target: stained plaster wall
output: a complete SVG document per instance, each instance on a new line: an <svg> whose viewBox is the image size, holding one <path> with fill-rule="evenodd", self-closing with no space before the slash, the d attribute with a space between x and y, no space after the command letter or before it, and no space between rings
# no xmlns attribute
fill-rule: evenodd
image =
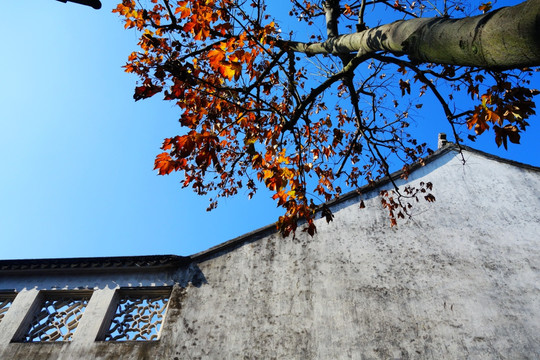
<svg viewBox="0 0 540 360"><path fill-rule="evenodd" d="M138 342L122 342L118 343L95 341L103 330L102 326L106 324L107 312L116 305L113 299L118 289L150 289L160 287L172 287L174 298L189 284L200 287L202 280L196 264L170 269L126 269L108 270L90 269L74 270L70 269L58 270L25 271L18 275L16 271L6 275L0 272L0 289L17 292L17 296L0 323L0 359L57 359L62 360L105 358L114 359L130 358L135 359L160 359L153 356L153 349L160 346L160 341ZM90 290L92 294L71 342L39 343L20 343L12 341L20 329L30 318L39 301L39 293L43 290L75 291L82 290ZM175 302L173 298L169 303L167 315L172 318L175 312Z"/></svg>
<svg viewBox="0 0 540 360"><path fill-rule="evenodd" d="M539 172L488 159L471 152L465 152L467 162L464 166L459 157L449 153L413 173L409 182L432 181L437 201L432 204L416 203L412 218L399 221L399 227L390 228L387 217L374 193L361 195L367 207L360 209L357 198L333 206L335 220L329 224L318 220L318 233L313 239L300 231L295 238L284 239L271 231L251 235L225 246L193 257L204 284L175 286L160 342L106 344L74 339L71 344L0 344L0 358L25 359L220 359L529 359L540 358L540 180Z"/></svg>

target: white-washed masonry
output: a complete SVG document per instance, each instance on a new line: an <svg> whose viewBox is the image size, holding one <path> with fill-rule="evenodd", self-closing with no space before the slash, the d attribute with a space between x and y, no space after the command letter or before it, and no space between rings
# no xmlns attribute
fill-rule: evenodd
<svg viewBox="0 0 540 360"><path fill-rule="evenodd" d="M382 207L378 191L391 188L392 184L382 181L373 189L365 188L327 204L336 217L328 225L323 217L316 220L318 234L311 238L300 230L295 238L283 239L271 225L186 258L167 256L104 259L0 260L0 360L76 360L333 359L540 359L540 168L511 162L466 148L460 155L455 148L444 144L421 166L413 167L407 180L397 179L399 186L421 187L421 183L433 182L434 203L414 200L410 218L398 219L398 227L389 227L388 210Z"/></svg>
<svg viewBox="0 0 540 360"><path fill-rule="evenodd" d="M63 342L88 343L93 342L152 341L158 340L166 314L173 285L183 281L177 270L183 267L184 258L175 256L150 256L133 258L127 257L108 259L62 259L14 261L10 263L5 261L0 280L0 348L15 343L40 343Z"/></svg>

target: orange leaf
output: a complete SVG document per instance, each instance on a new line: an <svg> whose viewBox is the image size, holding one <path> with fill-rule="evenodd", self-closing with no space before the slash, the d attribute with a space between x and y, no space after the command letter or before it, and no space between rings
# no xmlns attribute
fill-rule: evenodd
<svg viewBox="0 0 540 360"><path fill-rule="evenodd" d="M156 156L154 170L158 169L158 174L161 175L166 175L170 173L174 170L175 170L174 161L173 161L168 153L165 152L160 154Z"/></svg>
<svg viewBox="0 0 540 360"><path fill-rule="evenodd" d="M162 87L156 85L150 84L146 85L142 86L136 87L135 92L133 96L136 102L137 101L142 99L151 97L157 93L162 91Z"/></svg>
<svg viewBox="0 0 540 360"><path fill-rule="evenodd" d="M210 65L215 69L219 69L220 65L220 64L225 58L225 53L222 49L218 48L216 49L210 50L207 55Z"/></svg>

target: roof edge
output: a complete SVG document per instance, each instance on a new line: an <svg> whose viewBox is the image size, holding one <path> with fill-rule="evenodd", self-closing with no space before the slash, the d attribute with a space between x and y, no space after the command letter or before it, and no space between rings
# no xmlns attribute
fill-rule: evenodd
<svg viewBox="0 0 540 360"><path fill-rule="evenodd" d="M269 224L202 251L189 256L167 255L126 256L108 257L49 258L41 259L24 259L0 260L0 274L12 273L20 275L33 272L46 271L68 272L75 271L79 273L106 271L110 269L128 271L164 270L188 265L193 262L201 262L211 259L272 234L278 233L275 224ZM540 172L540 167L534 166L503 158L463 145L459 145L450 142L426 157L422 163L418 162L409 166L410 173L436 160L450 152L468 151L489 159L535 172ZM367 193L388 184L392 180L400 179L403 174L403 170L398 170L380 180L344 194L337 198L320 205L319 210L323 205L332 207Z"/></svg>
<svg viewBox="0 0 540 360"><path fill-rule="evenodd" d="M194 262L200 262L208 260L217 256L223 252L227 252L240 247L246 244L251 243L267 235L276 233L277 229L275 224L270 224L217 245L197 253L190 256ZM334 206L373 190L390 182L390 180L400 178L404 170L399 170L379 180L372 184L365 185L358 189L346 193L337 198L331 200L320 205L320 209L323 205L330 206ZM437 159L443 155L457 148L452 142L446 145L425 158L423 165L419 163L412 164L409 171L413 171Z"/></svg>
<svg viewBox="0 0 540 360"><path fill-rule="evenodd" d="M479 150L470 147L465 145L459 145L452 143L448 144L458 152L460 148L462 149L471 152L489 159L510 165L537 172L540 172L540 167L535 166L528 164L509 159L504 158Z"/></svg>
<svg viewBox="0 0 540 360"><path fill-rule="evenodd" d="M83 273L107 271L111 269L125 271L135 271L164 270L170 268L176 268L191 263L190 257L174 255L148 255L146 256L97 257L64 258L28 259L0 260L0 273L12 273L19 274L46 271L71 272Z"/></svg>
<svg viewBox="0 0 540 360"><path fill-rule="evenodd" d="M195 262L200 262L209 260L222 254L222 253L231 251L245 245L256 241L265 236L276 233L277 229L275 224L270 224L247 233L192 255L189 257ZM457 153L461 151L467 151L484 157L489 159L530 170L540 172L540 167L538 167L499 157L464 145L447 142L446 144L429 155L425 157L423 162L417 162L409 166L410 173L440 158L446 154L453 151ZM385 177L380 179L372 184L365 185L358 189L346 193L337 198L331 200L320 205L318 210L324 205L329 207L333 207L361 195L372 191L389 183L393 180L400 179L403 174L403 170L398 170Z"/></svg>

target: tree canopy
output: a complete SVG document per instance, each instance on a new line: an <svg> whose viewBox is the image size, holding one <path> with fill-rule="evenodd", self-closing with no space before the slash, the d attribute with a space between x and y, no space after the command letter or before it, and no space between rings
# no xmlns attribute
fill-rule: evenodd
<svg viewBox="0 0 540 360"><path fill-rule="evenodd" d="M114 11L125 18L125 28L134 28L140 32L139 50L130 55L124 69L140 78L134 93L135 101L160 94L178 107L183 134L164 139L161 153L156 157L155 168L162 176L178 170L183 176L182 186L191 188L198 194L211 196L209 210L215 207L219 198L237 195L242 188L251 198L261 185L269 189L277 203L285 211L276 224L284 236L296 231L299 221L307 222L304 230L313 235L316 230L313 220L320 204L339 196L344 191L370 184L390 174L390 162L401 162L404 178L411 166L432 151L408 132L410 124L422 110L424 99L432 96L440 104L441 114L450 123L456 143L461 143L459 127L467 127L471 140L490 129L498 146L518 142L535 108L533 97L539 93L529 86L534 66L540 65L540 0L530 0L515 6L493 10L491 2L472 5L466 1L340 0L317 1L291 0L289 17L298 23L298 31L284 33L276 15L269 12L264 0L150 0L146 2L123 0ZM419 189L407 188L383 193L382 202L389 212L391 223L406 215L409 205L403 198L434 200L429 182ZM330 221L333 215L323 206L322 213Z"/></svg>

